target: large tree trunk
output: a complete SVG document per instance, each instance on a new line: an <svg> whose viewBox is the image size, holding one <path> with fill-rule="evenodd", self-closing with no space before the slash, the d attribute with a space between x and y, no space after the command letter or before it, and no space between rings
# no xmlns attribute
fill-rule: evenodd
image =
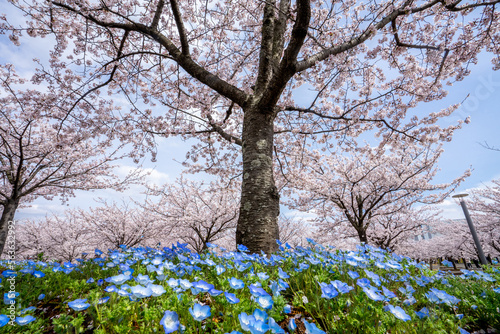
<svg viewBox="0 0 500 334"><path fill-rule="evenodd" d="M368 244L367 239L366 230L362 228L358 229L357 228L358 235L360 242L362 242L366 244Z"/></svg>
<svg viewBox="0 0 500 334"><path fill-rule="evenodd" d="M274 130L273 126L274 116L271 110L259 110L255 107L245 110L244 116L242 139L243 174L240 211L236 233L236 243L246 246L253 254L262 250L268 255L278 249L276 241L279 237L279 233L277 220L279 213L279 194L275 185L273 174L273 140Z"/></svg>
<svg viewBox="0 0 500 334"><path fill-rule="evenodd" d="M9 234L13 238L15 238L14 229L15 226L13 222L14 220L14 216L19 204L19 200L8 200L6 204L4 205L2 214L0 218L0 257L5 249L9 256L14 254L8 252L14 252L15 248L15 243L11 243L11 240L15 242L15 239L9 239L9 243L6 249L5 247Z"/></svg>

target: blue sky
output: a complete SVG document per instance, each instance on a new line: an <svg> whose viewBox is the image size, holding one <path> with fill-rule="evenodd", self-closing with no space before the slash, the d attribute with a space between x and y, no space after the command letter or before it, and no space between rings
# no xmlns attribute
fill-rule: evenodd
<svg viewBox="0 0 500 334"><path fill-rule="evenodd" d="M455 124L459 118L464 120L467 116L471 116L471 122L455 133L453 140L443 146L445 151L439 162L440 171L435 179L435 183L449 182L461 174L469 167L473 168L472 175L459 188L459 192L466 192L471 189L483 186L493 179L500 177L500 152L488 150L479 144L484 143L500 148L500 112L500 73L492 70L491 55L485 54L479 58L479 63L471 68L472 74L462 81L449 88L449 95L441 101L419 106L419 113L428 113L462 101L467 97L460 109L447 119L442 121L442 125ZM0 35L0 63L14 63L20 74L29 76L33 71L32 58L38 57L43 61L47 59L51 43L48 39L23 39L20 47L14 46L5 35ZM154 164L146 160L143 166L151 171L150 181L159 184L175 180L182 170L181 165L173 160L183 161L189 146L178 138L170 138L166 140L159 140L158 161ZM110 199L137 197L142 188L134 187L121 195L111 191L80 192L64 206L57 200L52 201L38 200L34 202L31 208L23 208L18 211L17 219L42 217L50 212L59 213L67 207L86 207L96 204L92 198L100 197ZM458 204L450 198L440 205L446 218L462 218L463 214ZM24 18L12 15L17 13L4 0L0 0L0 14L6 13L11 22L23 22ZM117 171L124 174L135 165L130 161L124 161ZM203 176L195 176L197 180Z"/></svg>

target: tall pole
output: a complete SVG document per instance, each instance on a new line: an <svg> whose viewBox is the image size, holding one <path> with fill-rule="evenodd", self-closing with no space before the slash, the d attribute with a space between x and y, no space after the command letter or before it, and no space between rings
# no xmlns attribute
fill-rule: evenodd
<svg viewBox="0 0 500 334"><path fill-rule="evenodd" d="M488 263L486 259L483 251L478 237L474 227L465 202L463 198L467 196L467 194L458 194L451 197L458 198L459 198L460 203L467 221L470 230L475 243L476 248L478 253L481 264L485 264L484 265Z"/></svg>

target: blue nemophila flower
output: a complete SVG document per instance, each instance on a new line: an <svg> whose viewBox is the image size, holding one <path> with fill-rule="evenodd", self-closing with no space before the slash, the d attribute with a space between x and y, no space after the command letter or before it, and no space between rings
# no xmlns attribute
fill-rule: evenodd
<svg viewBox="0 0 500 334"><path fill-rule="evenodd" d="M20 311L20 315L22 315L30 311L35 310L36 310L36 307L32 306L27 308L26 308Z"/></svg>
<svg viewBox="0 0 500 334"><path fill-rule="evenodd" d="M424 318L429 316L429 310L425 307L424 307L419 311L415 311L415 312L420 319Z"/></svg>
<svg viewBox="0 0 500 334"><path fill-rule="evenodd" d="M152 289L150 288L139 285L135 286L132 286L130 290L131 290L131 295L136 298L146 298L151 296L152 294Z"/></svg>
<svg viewBox="0 0 500 334"><path fill-rule="evenodd" d="M310 267L309 264L308 264L301 262L300 264L299 262L299 267L300 271L308 269Z"/></svg>
<svg viewBox="0 0 500 334"><path fill-rule="evenodd" d="M245 285L243 281L234 277L233 277L228 280L231 287L231 288L236 289L242 289Z"/></svg>
<svg viewBox="0 0 500 334"><path fill-rule="evenodd" d="M317 244L314 240L310 238L306 238L306 240L307 242L312 244L313 245L317 245Z"/></svg>
<svg viewBox="0 0 500 334"><path fill-rule="evenodd" d="M449 305L454 305L461 301L457 298L451 295L450 295L444 291L435 288L431 288L429 292L425 294L431 302L435 302L439 304L441 303L445 303ZM440 301L436 301L436 296L439 300Z"/></svg>
<svg viewBox="0 0 500 334"><path fill-rule="evenodd" d="M259 305L260 306L265 309L271 309L274 303L271 296L269 295L265 295L267 296L258 296L256 299L256 300Z"/></svg>
<svg viewBox="0 0 500 334"><path fill-rule="evenodd" d="M270 283L270 287L272 292L274 296L276 296L280 295L280 291L285 290L275 281L271 281Z"/></svg>
<svg viewBox="0 0 500 334"><path fill-rule="evenodd" d="M2 327L6 325L10 320L10 318L6 315L2 315L4 314L0 315L0 327Z"/></svg>
<svg viewBox="0 0 500 334"><path fill-rule="evenodd" d="M130 275L121 274L107 278L106 279L107 282L119 285L121 285L132 278L132 276Z"/></svg>
<svg viewBox="0 0 500 334"><path fill-rule="evenodd" d="M318 259L312 257L308 257L307 259L312 265L316 265L321 263L322 262Z"/></svg>
<svg viewBox="0 0 500 334"><path fill-rule="evenodd" d="M103 304L107 302L110 298L109 296L101 298L100 298L97 303L98 304Z"/></svg>
<svg viewBox="0 0 500 334"><path fill-rule="evenodd" d="M22 269L18 272L20 272L24 274L32 274L34 271L34 269L30 267Z"/></svg>
<svg viewBox="0 0 500 334"><path fill-rule="evenodd" d="M284 307L284 313L287 314L291 313L292 308L291 307L289 304L286 304Z"/></svg>
<svg viewBox="0 0 500 334"><path fill-rule="evenodd" d="M382 301L386 298L378 292L380 291L374 287L370 286L364 286L366 287L362 287L362 289L369 298L375 301Z"/></svg>
<svg viewBox="0 0 500 334"><path fill-rule="evenodd" d="M85 282L89 284L96 282L95 281L92 277L90 278Z"/></svg>
<svg viewBox="0 0 500 334"><path fill-rule="evenodd" d="M30 315L28 315L24 317L16 317L15 322L19 325L23 326L28 324L36 320L36 318Z"/></svg>
<svg viewBox="0 0 500 334"><path fill-rule="evenodd" d="M416 297L411 296L410 297L403 301L403 304L408 306L411 305L415 304L418 301L414 298Z"/></svg>
<svg viewBox="0 0 500 334"><path fill-rule="evenodd" d="M12 277L16 277L17 275L17 273L15 271L11 270L5 270L2 272L2 276L6 278Z"/></svg>
<svg viewBox="0 0 500 334"><path fill-rule="evenodd" d="M41 294L38 296L38 300L43 300L45 298L45 294Z"/></svg>
<svg viewBox="0 0 500 334"><path fill-rule="evenodd" d="M212 288L209 292L210 295L213 296L217 296L221 294L223 292L220 290L218 290L214 288Z"/></svg>
<svg viewBox="0 0 500 334"><path fill-rule="evenodd" d="M444 260L440 263L443 265L449 267L453 267L453 263L447 260Z"/></svg>
<svg viewBox="0 0 500 334"><path fill-rule="evenodd" d="M278 272L279 276L281 279L285 279L290 277L287 273L280 268L278 268Z"/></svg>
<svg viewBox="0 0 500 334"><path fill-rule="evenodd" d="M385 263L386 267L388 267L392 269L402 270L401 269L403 268L401 264L395 261L390 260Z"/></svg>
<svg viewBox="0 0 500 334"><path fill-rule="evenodd" d="M202 290L192 287L191 290L192 295L194 296L198 295L201 291Z"/></svg>
<svg viewBox="0 0 500 334"><path fill-rule="evenodd" d="M272 333L277 334L285 334L285 332L276 322L272 317L269 317L268 322L269 329L270 329Z"/></svg>
<svg viewBox="0 0 500 334"><path fill-rule="evenodd" d="M135 281L142 285L147 285L154 282L153 279L152 281L148 275L137 274L139 275L135 278Z"/></svg>
<svg viewBox="0 0 500 334"><path fill-rule="evenodd" d="M219 264L219 265L216 266L216 271L217 275L219 275L225 272L226 271L225 267Z"/></svg>
<svg viewBox="0 0 500 334"><path fill-rule="evenodd" d="M104 289L104 291L110 293L119 291L118 290L118 288L116 286L112 285L113 286L109 286Z"/></svg>
<svg viewBox="0 0 500 334"><path fill-rule="evenodd" d="M174 288L178 286L179 285L179 281L178 279L170 278L167 282L168 285L172 288Z"/></svg>
<svg viewBox="0 0 500 334"><path fill-rule="evenodd" d="M130 296L132 294L130 293L126 290L122 288L123 289L120 289L117 291L116 292L119 296L124 297Z"/></svg>
<svg viewBox="0 0 500 334"><path fill-rule="evenodd" d="M354 271L348 271L348 274L353 280L359 278L360 275L358 275L360 274Z"/></svg>
<svg viewBox="0 0 500 334"><path fill-rule="evenodd" d="M477 305L473 305L470 307L474 310L478 308L478 306Z"/></svg>
<svg viewBox="0 0 500 334"><path fill-rule="evenodd" d="M229 333L224 333L227 334L244 334L238 331L234 330L233 331Z"/></svg>
<svg viewBox="0 0 500 334"><path fill-rule="evenodd" d="M359 266L359 263L353 259L349 258L347 258L346 257L345 262L348 264L355 267Z"/></svg>
<svg viewBox="0 0 500 334"><path fill-rule="evenodd" d="M175 270L177 266L171 262L169 261L165 262L164 265L165 269L170 270L170 271Z"/></svg>
<svg viewBox="0 0 500 334"><path fill-rule="evenodd" d="M479 279L484 281L491 282L495 282L496 280L489 274L482 271L479 271L475 274L477 274Z"/></svg>
<svg viewBox="0 0 500 334"><path fill-rule="evenodd" d="M242 263L236 264L236 269L240 272L242 272L251 267L252 267L252 263L248 262L244 262L246 263Z"/></svg>
<svg viewBox="0 0 500 334"><path fill-rule="evenodd" d="M215 287L214 286L214 285L202 280L201 281L195 282L192 283L194 287L198 289L203 292L208 292Z"/></svg>
<svg viewBox="0 0 500 334"><path fill-rule="evenodd" d="M98 256L102 255L104 253L102 251L96 248L95 250L95 254Z"/></svg>
<svg viewBox="0 0 500 334"><path fill-rule="evenodd" d="M415 292L415 290L411 285L407 284L406 287L401 287L400 286L399 291L409 297Z"/></svg>
<svg viewBox="0 0 500 334"><path fill-rule="evenodd" d="M210 306L207 305L203 306L201 304L195 303L197 304L194 304L193 308L189 308L189 311L195 321L201 321L205 319L211 315Z"/></svg>
<svg viewBox="0 0 500 334"><path fill-rule="evenodd" d="M364 270L366 274L373 282L376 286L380 286L381 283L380 276L369 270L366 269Z"/></svg>
<svg viewBox="0 0 500 334"><path fill-rule="evenodd" d="M156 297L160 296L166 292L166 291L162 285L150 284L149 283L148 288L150 288L152 292L151 296Z"/></svg>
<svg viewBox="0 0 500 334"><path fill-rule="evenodd" d="M348 285L347 283L337 280L333 281L330 281L331 285L339 292L343 294L347 293L354 289L353 287Z"/></svg>
<svg viewBox="0 0 500 334"><path fill-rule="evenodd" d="M241 300L237 298L235 294L227 292L224 292L226 298L229 303L234 304L238 303Z"/></svg>
<svg viewBox="0 0 500 334"><path fill-rule="evenodd" d="M76 299L76 300L69 302L68 301L68 306L74 310L77 311L81 311L86 309L91 305L87 303L86 304L87 299Z"/></svg>
<svg viewBox="0 0 500 334"><path fill-rule="evenodd" d="M326 283L321 282L319 283L321 288L322 294L321 296L322 298L331 299L337 296L338 294L337 290L330 284L326 284Z"/></svg>
<svg viewBox="0 0 500 334"><path fill-rule="evenodd" d="M283 289L287 289L289 286L289 284L282 279L280 279L279 278L278 283L281 287Z"/></svg>
<svg viewBox="0 0 500 334"><path fill-rule="evenodd" d="M179 322L177 313L172 311L165 311L163 318L160 320L160 324L164 327L164 330L166 334L171 333L179 329L180 322Z"/></svg>
<svg viewBox="0 0 500 334"><path fill-rule="evenodd" d="M248 252L249 250L246 246L242 245L237 245L237 249L241 252Z"/></svg>
<svg viewBox="0 0 500 334"><path fill-rule="evenodd" d="M464 316L464 314L456 314L456 316L460 321Z"/></svg>
<svg viewBox="0 0 500 334"><path fill-rule="evenodd" d="M425 295L430 302L435 303L442 303L442 302L438 296L433 292L432 291L428 291Z"/></svg>
<svg viewBox="0 0 500 334"><path fill-rule="evenodd" d="M7 292L9 293L4 293L4 304L9 305L10 305L12 301L12 303L15 303L15 298L19 296L21 294L18 292Z"/></svg>
<svg viewBox="0 0 500 334"><path fill-rule="evenodd" d="M390 312L395 315L398 319L405 321L411 320L411 318L402 308L398 306L394 306L390 304L387 305L387 306Z"/></svg>
<svg viewBox="0 0 500 334"><path fill-rule="evenodd" d="M292 318L291 318L288 325L288 329L292 332L294 332L295 331L297 327L294 319Z"/></svg>
<svg viewBox="0 0 500 334"><path fill-rule="evenodd" d="M40 278L45 276L45 273L44 273L40 271L33 271L33 276L37 277L35 278Z"/></svg>
<svg viewBox="0 0 500 334"><path fill-rule="evenodd" d="M361 278L356 281L356 283L357 285L363 288L369 286L371 286L371 281L369 279L365 278Z"/></svg>
<svg viewBox="0 0 500 334"><path fill-rule="evenodd" d="M259 309L255 309L252 315L254 316L255 320L259 320L264 322L267 321L268 317L267 313L264 311Z"/></svg>
<svg viewBox="0 0 500 334"><path fill-rule="evenodd" d="M241 326L244 331L250 331L250 327L255 321L255 317L252 315L248 315L244 312L243 312L238 315L238 317Z"/></svg>
<svg viewBox="0 0 500 334"><path fill-rule="evenodd" d="M259 272L261 273L257 273L258 278L264 281L268 279L269 277L269 275L268 274L264 272Z"/></svg>
<svg viewBox="0 0 500 334"><path fill-rule="evenodd" d="M317 327L314 323L310 323L305 320L303 321L306 329L306 333L309 334L325 334L327 333L323 331Z"/></svg>
<svg viewBox="0 0 500 334"><path fill-rule="evenodd" d="M459 331L460 334L471 334L469 332L460 327L458 327Z"/></svg>
<svg viewBox="0 0 500 334"><path fill-rule="evenodd" d="M192 283L185 279L180 279L179 281L179 285L183 290L187 290L191 288L192 287Z"/></svg>
<svg viewBox="0 0 500 334"><path fill-rule="evenodd" d="M253 284L249 285L249 289L251 293L254 297L263 296L265 296L270 295L260 286L260 282L259 284Z"/></svg>
<svg viewBox="0 0 500 334"><path fill-rule="evenodd" d="M259 320L256 319L254 322L249 325L250 330L252 334L262 334L266 333L269 329L269 325L266 322Z"/></svg>
<svg viewBox="0 0 500 334"><path fill-rule="evenodd" d="M382 286L382 290L384 295L389 299L396 298L397 296L397 295L388 289L384 286Z"/></svg>

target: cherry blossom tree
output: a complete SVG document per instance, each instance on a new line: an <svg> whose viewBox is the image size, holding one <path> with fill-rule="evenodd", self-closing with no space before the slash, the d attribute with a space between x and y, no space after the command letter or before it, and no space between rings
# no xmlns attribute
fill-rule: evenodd
<svg viewBox="0 0 500 334"><path fill-rule="evenodd" d="M24 220L22 221L18 221L15 227L16 238L15 249L16 257L23 259L32 259L44 256L44 251L46 251L45 235L43 230L44 226L38 220Z"/></svg>
<svg viewBox="0 0 500 334"><path fill-rule="evenodd" d="M112 249L117 249L122 245L129 247L144 246L155 247L159 243L168 244L175 241L171 236L172 232L172 227L165 224L148 211L134 205L133 203L124 201L120 204L115 202L109 203L105 201L100 206L86 210L78 209L68 212L70 216L75 217L90 230L93 231L93 238L97 241L96 247L100 247Z"/></svg>
<svg viewBox="0 0 500 334"><path fill-rule="evenodd" d="M302 211L314 211L318 216L319 233L333 237L342 232L346 238L356 236L359 242L369 243L384 248L394 248L397 243L409 238L411 233L419 229L423 221L430 220L431 217L424 217L424 209L410 210L415 203L434 204L441 202L463 181L470 171L447 184L431 184L432 180L437 172L437 161L442 152L440 148L432 149L428 146L395 146L390 149L367 146L363 147L354 146L350 152L335 152L330 155L323 155L313 152L309 155L302 155L295 171L291 172L291 185L301 192L290 202L291 206Z"/></svg>
<svg viewBox="0 0 500 334"><path fill-rule="evenodd" d="M370 130L384 140L433 142L449 138L458 125L441 128L435 122L440 118L450 115L457 106L429 112L415 111L421 103L438 100L447 95L446 87L465 78L480 52L487 50L494 55L493 68L499 69L499 12L495 6L500 0L480 1L347 1L322 2L309 0L223 1L180 1L176 0L83 2L74 0L36 1L26 2L10 1L27 16L27 26L12 26L6 17L0 30L9 32L13 43L19 43L24 33L32 37L55 36L56 45L51 54L51 69L37 73L38 77L64 82L67 90L80 97L83 104L90 99L88 94L106 90L110 94L123 94L131 106L129 113L120 113L121 128L137 150L146 145L153 145L155 136L180 136L200 139L190 152L192 169L242 176L241 200L236 233L236 242L245 245L253 252L275 250L278 237L279 195L275 180L285 175L288 154L296 154L312 142L332 148L341 140Z"/></svg>
<svg viewBox="0 0 500 334"><path fill-rule="evenodd" d="M217 182L213 181L208 184L188 180L181 176L174 185L169 183L159 186L147 185L147 191L148 199L141 205L144 209L156 215L156 219L161 220L165 226L169 227L170 237L187 244L197 252L201 252L207 248L207 243L218 243L223 240L221 246L231 249L235 248L233 237L238 217L239 197L236 188L230 183L226 187L222 181Z"/></svg>
<svg viewBox="0 0 500 334"><path fill-rule="evenodd" d="M68 261L70 262L82 257L82 253L93 253L96 247L102 247L94 232L76 216L67 213L61 217L54 215L48 216L41 220L31 220L19 222L16 227L16 244L18 248L16 256L23 258L35 258L42 255L44 259L59 261Z"/></svg>
<svg viewBox="0 0 500 334"><path fill-rule="evenodd" d="M49 259L56 260L72 261L82 257L82 253L93 253L96 248L103 250L110 249L117 249L122 245L129 247L147 246L152 247L157 247L159 243L168 245L177 241L172 235L171 227L158 220L148 211L134 205L130 202L110 203L103 201L100 206L91 208L87 210L77 209L66 210L63 215L59 216L53 214L40 220L19 221L16 227L16 254L22 258L33 258L40 254Z"/></svg>
<svg viewBox="0 0 500 334"><path fill-rule="evenodd" d="M308 244L306 240L308 238L313 238L314 236L315 226L309 222L304 219L298 218L292 215L288 215L280 214L278 221L279 234L280 238L279 240L283 243L287 243L293 247L300 246L304 246Z"/></svg>
<svg viewBox="0 0 500 334"><path fill-rule="evenodd" d="M27 82L16 75L12 66L7 65L0 67L0 83L2 90L0 97L0 198L1 215L0 220L0 255L3 250L8 230L8 222L13 221L15 213L20 205L26 205L40 197L50 200L59 196L63 202L73 195L75 190L86 190L112 188L119 190L128 182L136 179L135 172L122 181L115 176L111 163L124 156L119 154L122 144L113 146L112 137L95 131L81 122L77 123L60 117L72 100L47 88L46 94L34 89L26 88ZM78 115L76 110L73 115ZM80 110L81 114L86 110Z"/></svg>

